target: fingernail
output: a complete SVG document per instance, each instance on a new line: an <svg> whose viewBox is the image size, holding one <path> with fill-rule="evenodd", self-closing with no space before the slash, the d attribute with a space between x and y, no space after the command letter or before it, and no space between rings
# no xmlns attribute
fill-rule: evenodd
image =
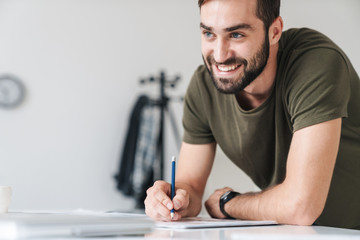
<svg viewBox="0 0 360 240"><path fill-rule="evenodd" d="M173 209L172 208L172 204L170 202L166 205L169 210Z"/></svg>
<svg viewBox="0 0 360 240"><path fill-rule="evenodd" d="M174 208L178 209L180 207L180 203L179 202L175 200L174 202L173 200L174 206Z"/></svg>

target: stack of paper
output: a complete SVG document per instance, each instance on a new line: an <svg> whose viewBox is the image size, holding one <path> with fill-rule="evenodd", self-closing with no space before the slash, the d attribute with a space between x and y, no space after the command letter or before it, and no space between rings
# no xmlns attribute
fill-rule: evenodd
<svg viewBox="0 0 360 240"><path fill-rule="evenodd" d="M100 236L129 235L135 235L147 233L151 231L155 224L151 219L144 215L136 214L106 213L99 214L69 213L13 213L0 214L0 239L12 239L36 237L77 237Z"/></svg>

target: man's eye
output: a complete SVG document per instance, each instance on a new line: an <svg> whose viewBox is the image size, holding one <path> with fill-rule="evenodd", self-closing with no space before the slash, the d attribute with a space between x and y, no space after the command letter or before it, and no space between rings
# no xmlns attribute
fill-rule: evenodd
<svg viewBox="0 0 360 240"><path fill-rule="evenodd" d="M237 38L241 38L244 36L242 34L238 33L234 32L236 33L231 33L231 37L234 38L239 39Z"/></svg>
<svg viewBox="0 0 360 240"><path fill-rule="evenodd" d="M202 33L204 34L206 38L212 38L214 36L213 33L209 32L205 31L207 32Z"/></svg>

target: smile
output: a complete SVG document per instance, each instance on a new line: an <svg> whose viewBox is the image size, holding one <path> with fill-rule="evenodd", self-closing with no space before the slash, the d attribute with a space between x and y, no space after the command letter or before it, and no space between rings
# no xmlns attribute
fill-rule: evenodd
<svg viewBox="0 0 360 240"><path fill-rule="evenodd" d="M226 66L222 65L224 66L218 65L216 65L219 71L224 72L228 72L233 71L241 66L242 65L224 65Z"/></svg>

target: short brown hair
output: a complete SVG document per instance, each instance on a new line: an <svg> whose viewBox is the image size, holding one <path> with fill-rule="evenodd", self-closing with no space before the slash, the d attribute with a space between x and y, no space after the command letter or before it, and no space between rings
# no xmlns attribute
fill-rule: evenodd
<svg viewBox="0 0 360 240"><path fill-rule="evenodd" d="M279 16L280 12L280 0L257 0L257 7L256 14L257 16L264 24L265 29L268 30L270 26L277 17ZM206 1L207 0L198 0L198 4L200 8Z"/></svg>

